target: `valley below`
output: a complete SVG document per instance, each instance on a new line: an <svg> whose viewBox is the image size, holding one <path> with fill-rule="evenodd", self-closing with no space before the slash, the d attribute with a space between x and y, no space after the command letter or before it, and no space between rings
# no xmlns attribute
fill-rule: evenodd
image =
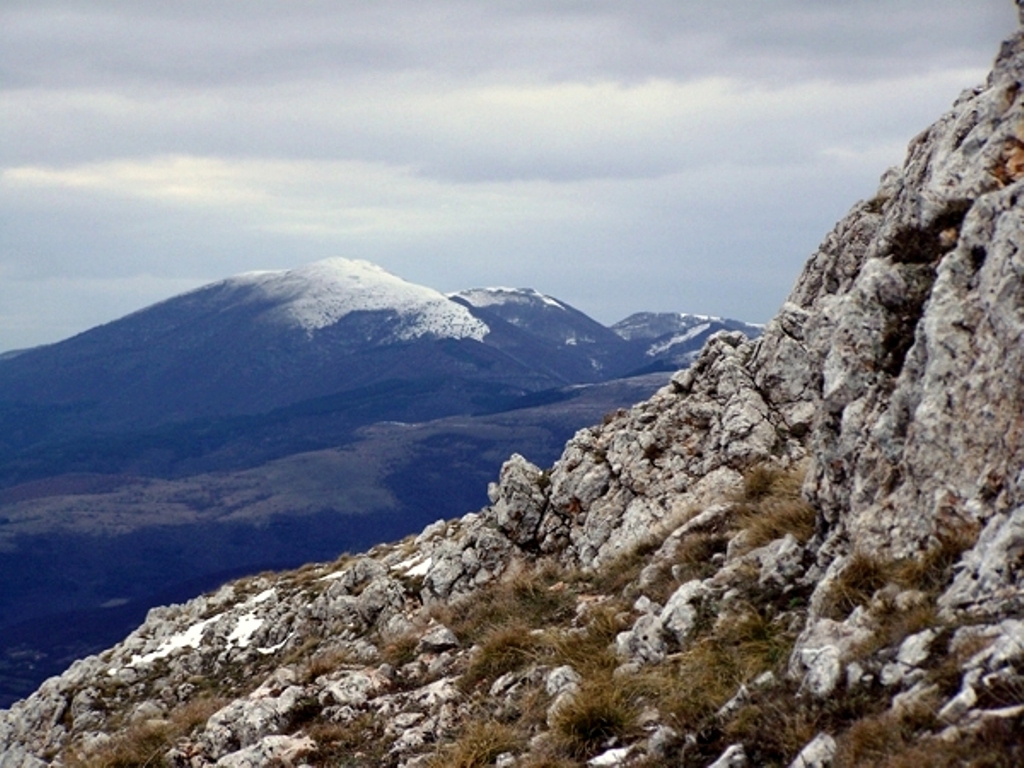
<svg viewBox="0 0 1024 768"><path fill-rule="evenodd" d="M487 414L455 416L415 423L386 420L344 431L325 409L285 420L280 413L268 416L262 429L257 417L247 417L248 430L209 444L214 450L163 463L164 475L134 473L143 454L124 451L123 445L156 440L136 435L118 437L124 454L117 472L60 472L0 489L0 581L6 585L0 600L0 707L8 706L77 659L101 650L140 624L151 606L184 600L232 578L267 570L291 568L312 560L331 560L344 551L360 551L382 541L395 540L438 519L477 509L487 502L486 489L507 457L517 451L544 465L553 462L570 436L578 429L645 398L666 382L669 374L652 374L600 384L574 387L526 396L523 407ZM67 455L56 448L46 467L59 467ZM199 464L232 467L188 474L189 468ZM116 457L111 450L98 467ZM301 436L297 443L286 442L289 435ZM275 442L262 441L273 431Z"/></svg>

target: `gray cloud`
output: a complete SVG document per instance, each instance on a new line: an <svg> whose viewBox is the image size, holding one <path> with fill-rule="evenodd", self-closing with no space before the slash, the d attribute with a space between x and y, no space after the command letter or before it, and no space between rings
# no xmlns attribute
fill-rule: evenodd
<svg viewBox="0 0 1024 768"><path fill-rule="evenodd" d="M8 83L20 85L73 85L174 84L189 87L244 83L265 85L294 79L347 77L360 72L438 71L460 76L514 72L550 79L684 77L726 73L739 76L832 77L876 77L907 65L916 68L976 63L977 48L1004 34L1014 15L1009 1L983 0L966 7L962 0L794 0L714 2L707 0L654 0L628 4L610 0L478 3L470 0L282 3L271 0L212 4L195 0L152 2L42 2L5 2L2 65Z"/></svg>
<svg viewBox="0 0 1024 768"><path fill-rule="evenodd" d="M855 198L869 195L885 166L900 161L906 141L984 74L999 42L1017 23L1010 0L899 0L716 2L710 0L423 2L74 2L6 0L0 14L0 350L59 338L197 283L249 269L293 266L333 254L371 259L406 277L446 291L484 284L532 285L610 322L639 309L702 311L764 321L776 309L808 253Z"/></svg>

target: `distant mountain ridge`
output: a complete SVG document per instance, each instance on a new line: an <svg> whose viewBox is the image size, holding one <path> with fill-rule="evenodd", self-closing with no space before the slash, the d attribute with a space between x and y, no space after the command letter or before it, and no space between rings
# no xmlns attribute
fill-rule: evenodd
<svg viewBox="0 0 1024 768"><path fill-rule="evenodd" d="M0 403L73 408L74 416L62 420L70 434L135 430L215 415L260 413L313 398L394 382L437 378L485 387L501 400L570 384L603 382L638 370L672 370L686 354L698 348L706 333L694 337L684 348L661 339L682 325L658 335L650 328L667 326L662 316L644 315L627 319L628 335L609 329L564 302L528 289L475 289L447 296L426 287L412 284L368 262L334 258L282 272L252 272L219 281L159 303L66 340L0 358ZM481 409L456 397L414 416L422 419ZM704 330L757 327L748 324L714 320Z"/></svg>
<svg viewBox="0 0 1024 768"><path fill-rule="evenodd" d="M0 706L31 689L48 673L112 640L102 633L139 619L154 600L186 594L234 574L288 566L403 535L438 518L478 507L486 501L485 488L507 454L517 451L539 460L553 460L560 445L581 427L651 395L668 375L620 378L651 364L650 338L631 342L571 306L531 289L474 289L450 296L406 281L365 260L329 259L286 271L247 273L199 287L64 341L0 356L0 584ZM70 621L79 631L52 632Z"/></svg>
<svg viewBox="0 0 1024 768"><path fill-rule="evenodd" d="M697 314L640 312L633 314L611 326L611 330L624 339L635 344L647 343L644 355L647 360L643 370L674 370L686 367L692 363L710 336L721 331L740 331L749 338L757 338L763 331L764 326L731 319Z"/></svg>
<svg viewBox="0 0 1024 768"><path fill-rule="evenodd" d="M552 346L565 361L577 361L571 376L580 381L605 380L622 376L637 365L639 350L611 330L564 302L531 289L483 288L465 291L450 295L451 300L467 307L478 317L493 326L507 324Z"/></svg>

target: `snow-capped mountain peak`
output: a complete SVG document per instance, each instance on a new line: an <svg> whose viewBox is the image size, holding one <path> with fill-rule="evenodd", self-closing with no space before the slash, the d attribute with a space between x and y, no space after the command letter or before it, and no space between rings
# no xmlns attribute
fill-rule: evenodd
<svg viewBox="0 0 1024 768"><path fill-rule="evenodd" d="M333 325L350 313L362 311L393 311L402 319L401 329L396 333L397 340L407 340L424 336L482 340L489 331L488 326L459 304L430 288L408 282L367 261L331 258L286 271L270 271L243 273L224 282L229 285L249 286L278 305L273 312L286 322L311 332Z"/></svg>
<svg viewBox="0 0 1024 768"><path fill-rule="evenodd" d="M460 298L475 307L482 308L503 305L541 304L566 311L566 306L556 299L529 288L488 287L465 290L448 295L452 298Z"/></svg>
<svg viewBox="0 0 1024 768"><path fill-rule="evenodd" d="M618 335L627 340L644 339L656 339L671 334L684 334L694 328L711 323L723 323L723 318L708 315L672 312L639 312L611 326Z"/></svg>
<svg viewBox="0 0 1024 768"><path fill-rule="evenodd" d="M603 346L612 357L621 356L621 339L612 331L563 301L529 288L487 287L466 290L448 295L452 300L471 308L486 319L497 317L517 328L565 347L586 347L592 350ZM590 363L595 370L602 370L609 361L593 359Z"/></svg>

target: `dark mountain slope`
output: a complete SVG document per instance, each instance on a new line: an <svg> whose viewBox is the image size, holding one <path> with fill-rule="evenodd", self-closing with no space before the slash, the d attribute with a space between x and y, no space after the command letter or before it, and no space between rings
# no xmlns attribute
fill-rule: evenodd
<svg viewBox="0 0 1024 768"><path fill-rule="evenodd" d="M527 338L544 340L556 350L560 359L574 363L573 378L578 381L598 381L618 377L637 367L643 355L637 345L630 344L612 329L607 328L564 302L530 289L486 288L463 291L450 296L453 300L472 308L474 314L493 327L497 318L521 330Z"/></svg>

